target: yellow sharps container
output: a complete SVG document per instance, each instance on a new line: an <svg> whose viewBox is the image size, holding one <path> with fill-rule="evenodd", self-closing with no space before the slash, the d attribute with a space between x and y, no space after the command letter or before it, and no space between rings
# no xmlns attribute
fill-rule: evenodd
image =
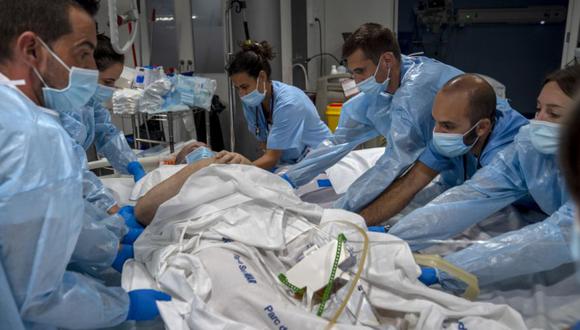
<svg viewBox="0 0 580 330"><path fill-rule="evenodd" d="M334 132L338 125L339 121L339 119L342 107L342 103L330 103L326 108L326 116L327 124L331 131Z"/></svg>

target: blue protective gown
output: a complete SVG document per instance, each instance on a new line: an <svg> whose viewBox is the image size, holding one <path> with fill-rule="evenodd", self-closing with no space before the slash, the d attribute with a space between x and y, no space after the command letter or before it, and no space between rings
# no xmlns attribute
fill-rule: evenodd
<svg viewBox="0 0 580 330"><path fill-rule="evenodd" d="M0 295L9 303L10 297L26 328L86 328L109 327L118 324L126 319L129 305L129 298L122 288L106 287L97 281L78 273L65 270L73 256L95 259L81 252L93 246L92 240L80 240L84 228L85 210L82 195L82 169L72 147L73 141L62 128L56 113L39 107L14 88L2 85L0 89L0 147L0 263L9 286L0 284Z"/></svg>
<svg viewBox="0 0 580 330"><path fill-rule="evenodd" d="M83 107L82 111L78 113L59 112L61 123L67 132L75 141L71 140L74 153L82 169L83 177L83 196L85 201L83 229L78 242L90 242L90 244L79 244L71 259L71 268L96 276L102 271L109 268L117 255L119 243L127 233L128 229L123 218L117 214L110 215L105 212L117 203L102 182L93 172L88 169L85 149L81 145L87 134L82 133L91 129L84 130L87 126L76 119L82 117L93 118L92 107ZM83 123L91 123L83 119Z"/></svg>
<svg viewBox="0 0 580 330"><path fill-rule="evenodd" d="M125 174L129 174L128 168L128 164L132 162L136 162L137 158L131 148L128 144L123 133L112 123L109 111L100 103L93 99L89 102L89 106L93 105L94 111L94 122L95 128L93 137L84 145L86 150L94 140L94 142L98 153L107 158L107 159L116 171Z"/></svg>
<svg viewBox="0 0 580 330"><path fill-rule="evenodd" d="M295 87L276 81L272 81L273 104L272 125L268 125L261 106L249 107L243 104L243 108L248 128L260 142L266 142L267 149L282 150L280 164L294 164L302 158L309 148L315 148L323 141L332 137L332 134L328 128L321 120L313 103L303 91Z"/></svg>
<svg viewBox="0 0 580 330"><path fill-rule="evenodd" d="M531 224L521 229L503 234L484 243L477 244L450 255L445 259L477 276L481 285L490 283L514 276L548 270L573 260L568 245L573 222L573 213L558 163L557 155L540 154L531 144L529 133L529 126L525 125L520 131L511 145L500 151L489 165L479 170L473 177L462 185L450 189L422 208L416 210L409 214L392 227L389 233L407 240L414 251L434 244L428 240L448 239L455 236L512 203L529 194L544 212L551 216L540 222Z"/></svg>
<svg viewBox="0 0 580 330"><path fill-rule="evenodd" d="M129 174L127 167L130 162L137 161L137 158L128 145L122 133L112 124L110 115L107 109L93 98L83 108L81 112L71 111L60 111L59 113L63 127L80 146L86 151L94 142L98 152L107 158L116 171L125 174ZM86 199L97 207L106 211L117 204L113 197L95 174L86 167L84 175L84 194ZM79 153L79 161L86 161L86 155Z"/></svg>
<svg viewBox="0 0 580 330"><path fill-rule="evenodd" d="M403 56L401 66L401 79L400 86L394 94L383 93L374 96L361 93L349 100L343 105L338 127L332 140L326 141L306 156L304 160L289 169L286 175L290 182L298 186L305 184L317 175L333 165L361 143L380 135L384 136L388 142L385 151L374 167L368 170L351 185L346 193L335 203L336 207L358 212L377 197L400 175L417 160L431 139L434 122L431 115L432 105L436 94L444 84L452 78L462 73L462 71L429 58Z"/></svg>
<svg viewBox="0 0 580 330"><path fill-rule="evenodd" d="M111 117L109 111L99 102L93 97L86 105L81 113L75 112L65 112L61 114L64 126L67 131L86 151L94 142L98 153L106 157L116 171L125 174L129 174L127 168L129 163L138 159L131 149L124 136L111 121Z"/></svg>
<svg viewBox="0 0 580 330"><path fill-rule="evenodd" d="M62 125L72 138L76 141L80 148L75 148L78 159L83 164L84 170L83 177L84 195L87 200L97 207L106 211L118 203L106 188L101 181L93 172L88 169L86 155L86 150L92 143L94 136L94 130L95 126L94 119L94 107L86 105L79 111L59 111L59 115L61 120Z"/></svg>
<svg viewBox="0 0 580 330"><path fill-rule="evenodd" d="M429 142L428 146L420 156L419 161L428 167L442 174L442 181L449 187L460 185L472 176L480 168L489 164L497 153L512 143L520 128L528 123L528 120L510 106L507 100L498 98L493 129L478 159L471 153L452 158L441 155L434 146L433 141Z"/></svg>

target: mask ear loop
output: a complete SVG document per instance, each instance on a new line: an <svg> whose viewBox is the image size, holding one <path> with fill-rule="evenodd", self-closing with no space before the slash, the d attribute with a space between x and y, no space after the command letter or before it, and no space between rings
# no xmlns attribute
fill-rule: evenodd
<svg viewBox="0 0 580 330"><path fill-rule="evenodd" d="M44 47L46 51L62 65L66 68L69 74L71 70L68 65L57 56L43 40L39 37L37 37L38 42ZM37 69L33 66L31 66L32 69L35 74L39 79L45 87L50 88L43 78L42 76Z"/></svg>
<svg viewBox="0 0 580 330"><path fill-rule="evenodd" d="M478 127L478 126L483 119L480 119L476 124L465 133L464 132L463 138L463 142L466 146L465 139L468 134ZM478 141L480 137L478 134L477 137L475 140L470 146L474 146Z"/></svg>
<svg viewBox="0 0 580 330"><path fill-rule="evenodd" d="M385 79L381 84L386 82L390 82L391 68L390 64L386 67L388 68L387 75ZM378 83L376 76L382 60L382 56L381 56L377 65L377 67L373 76L375 81L376 82ZM387 84L387 88L388 90L388 86Z"/></svg>
<svg viewBox="0 0 580 330"><path fill-rule="evenodd" d="M48 86L45 81L42 77L38 71L35 67L31 66L32 69L35 74L44 86L44 87L48 87Z"/></svg>
<svg viewBox="0 0 580 330"><path fill-rule="evenodd" d="M50 48L39 36L37 39L42 46L48 51L50 55L54 58L70 72L71 70L69 66L51 49Z"/></svg>

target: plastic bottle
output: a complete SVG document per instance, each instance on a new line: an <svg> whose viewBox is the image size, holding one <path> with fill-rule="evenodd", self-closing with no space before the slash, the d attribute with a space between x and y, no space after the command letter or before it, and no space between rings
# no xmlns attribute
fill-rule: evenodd
<svg viewBox="0 0 580 330"><path fill-rule="evenodd" d="M331 71L330 73L331 75L335 75L338 74L337 68L336 65L332 65L331 67Z"/></svg>
<svg viewBox="0 0 580 330"><path fill-rule="evenodd" d="M134 82L134 87L139 89L143 89L145 86L145 69L141 67L137 68L137 71Z"/></svg>

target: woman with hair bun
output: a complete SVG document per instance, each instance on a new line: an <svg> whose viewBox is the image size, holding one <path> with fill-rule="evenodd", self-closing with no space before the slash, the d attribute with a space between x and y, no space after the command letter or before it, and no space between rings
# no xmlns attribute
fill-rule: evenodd
<svg viewBox="0 0 580 330"><path fill-rule="evenodd" d="M242 50L236 53L228 65L227 72L242 100L244 113L250 132L254 133L265 154L252 163L257 166L267 170L274 170L278 164L293 164L301 160L309 148L315 148L324 140L332 136L331 132L321 120L314 105L305 93L297 88L278 81L271 80L271 67L269 62L274 58L272 48L265 40L259 43L251 42L242 45Z"/></svg>

